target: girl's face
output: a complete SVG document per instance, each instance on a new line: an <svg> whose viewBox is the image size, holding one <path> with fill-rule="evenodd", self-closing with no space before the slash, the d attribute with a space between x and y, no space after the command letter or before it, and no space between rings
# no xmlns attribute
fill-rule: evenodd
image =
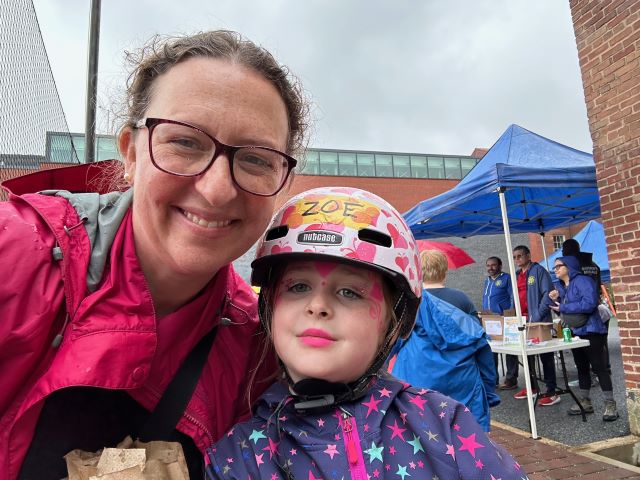
<svg viewBox="0 0 640 480"><path fill-rule="evenodd" d="M385 336L390 319L390 311L384 296L382 275L365 269L328 261L297 261L290 264L284 272L278 285L273 307L272 334L276 351L294 382L307 378L316 378L334 382L352 382L363 374L372 362Z"/></svg>

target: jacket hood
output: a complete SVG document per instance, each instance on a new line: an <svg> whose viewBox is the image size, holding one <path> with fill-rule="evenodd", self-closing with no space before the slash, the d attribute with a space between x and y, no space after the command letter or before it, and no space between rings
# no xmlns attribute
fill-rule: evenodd
<svg viewBox="0 0 640 480"><path fill-rule="evenodd" d="M415 334L429 337L430 341L441 350L458 350L477 343L485 334L477 319L463 312L456 307L431 294L425 289L419 312L419 320L414 328Z"/></svg>
<svg viewBox="0 0 640 480"><path fill-rule="evenodd" d="M563 263L568 267L570 280L572 279L577 275L582 273L579 260L573 256L563 256L556 259Z"/></svg>
<svg viewBox="0 0 640 480"><path fill-rule="evenodd" d="M15 195L34 193L65 198L75 209L88 235L91 246L91 256L87 274L87 287L91 292L95 291L103 272L114 237L132 201L133 189L131 188L124 192L116 191L107 193L108 182L102 181L120 163L117 159L93 163L40 171L8 180L2 183L2 188Z"/></svg>

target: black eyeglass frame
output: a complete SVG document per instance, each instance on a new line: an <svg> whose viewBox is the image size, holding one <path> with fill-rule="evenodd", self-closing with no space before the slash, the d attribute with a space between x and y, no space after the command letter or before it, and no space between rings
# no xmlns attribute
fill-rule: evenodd
<svg viewBox="0 0 640 480"><path fill-rule="evenodd" d="M567 265L565 264L558 264L553 266L553 270L555 271L560 268L563 267L567 267Z"/></svg>
<svg viewBox="0 0 640 480"><path fill-rule="evenodd" d="M181 177L194 177L204 174L213 164L220 154L226 153L229 160L229 168L232 179L235 185L243 191L257 196L268 197L274 196L280 192L286 183L293 169L297 164L297 160L289 155L276 149L270 147L253 145L237 146L224 144L200 128L191 124L174 120L150 117L145 117L135 123L135 128L140 129L144 127L148 128L148 146L150 158L152 163L156 168L165 173ZM152 142L153 131L159 124L172 124L184 126L192 128L208 137L213 141L215 149L212 158L200 172L187 174L183 174L170 171L163 168L155 161L153 153ZM269 194L265 194L253 192L242 187L235 178L233 164L236 152L241 149L257 149L266 150L283 156L287 161L287 171L283 178L281 183L275 192Z"/></svg>

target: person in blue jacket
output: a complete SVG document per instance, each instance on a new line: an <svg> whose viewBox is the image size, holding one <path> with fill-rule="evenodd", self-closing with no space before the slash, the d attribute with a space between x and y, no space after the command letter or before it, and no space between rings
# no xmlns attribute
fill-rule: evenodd
<svg viewBox="0 0 640 480"><path fill-rule="evenodd" d="M493 358L486 333L475 317L436 297L424 289L415 327L410 337L400 347L392 371L393 375L415 386L436 390L466 405L486 432L490 430L490 407L498 406L500 398L495 392L495 385L497 376Z"/></svg>
<svg viewBox="0 0 640 480"><path fill-rule="evenodd" d="M387 478L512 479L527 478L521 466L502 448L489 439L468 408L445 395L423 388L416 388L385 373L382 367L395 340L410 335L421 294L418 251L413 236L399 213L385 201L368 192L353 188L325 187L304 192L285 203L266 232L252 264L252 283L261 287L258 312L281 362L282 372L277 381L258 400L251 419L232 428L206 452L206 472L208 479L298 479L302 480Z"/></svg>
<svg viewBox="0 0 640 480"><path fill-rule="evenodd" d="M487 276L484 283L482 306L483 313L491 312L500 315L504 315L505 310L513 309L513 297L511 279L509 274L502 271L502 260L496 256L490 256L486 261ZM502 389L504 390L517 388L517 378L515 382L506 382L501 385ZM498 354L493 354L496 373L498 372L499 363ZM496 375L496 386L500 387L498 380L498 375Z"/></svg>
<svg viewBox="0 0 640 480"><path fill-rule="evenodd" d="M591 380L590 367L598 377L605 402L603 421L613 421L619 418L616 403L613 397L613 390L611 377L607 369L605 347L607 339L607 329L598 310L599 296L594 279L582 273L579 260L573 256L565 256L556 258L553 268L558 280L555 284L556 289L549 293L549 298L547 303L551 309L559 313L562 319L564 314L584 314L586 318L585 324L571 328L573 335L589 340L589 346L572 350L578 374L581 402L584 409L589 413L593 413L594 409L590 397ZM580 408L573 404L568 413L572 415L577 415L581 414Z"/></svg>
<svg viewBox="0 0 640 480"><path fill-rule="evenodd" d="M551 310L547 304L548 294L553 288L551 277L547 270L536 262L532 262L529 248L523 244L513 248L513 256L514 262L518 268L516 274L519 300L522 312L526 317L527 322L536 322L549 323L549 327L552 328ZM554 352L539 354L543 368L544 378L546 385L546 391L538 400L538 406L551 406L561 402L561 397L555 393L557 387ZM513 355L506 355L507 373L505 383L518 381L518 358ZM517 399L527 399L527 390L524 388L513 396ZM528 356L530 374L534 373L534 356Z"/></svg>
<svg viewBox="0 0 640 480"><path fill-rule="evenodd" d="M513 309L513 297L511 281L511 275L502 271L502 261L499 257L491 256L486 261L487 276L484 283L482 306L483 311L490 311L497 314L502 315L505 310Z"/></svg>

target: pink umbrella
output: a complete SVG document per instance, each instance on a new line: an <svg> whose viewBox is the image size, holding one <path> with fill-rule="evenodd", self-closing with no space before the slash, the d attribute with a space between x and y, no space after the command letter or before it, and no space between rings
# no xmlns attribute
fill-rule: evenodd
<svg viewBox="0 0 640 480"><path fill-rule="evenodd" d="M449 242L441 242L426 240L417 240L417 244L420 251L427 250L436 250L440 251L446 255L448 260L448 269L456 269L476 262L465 250Z"/></svg>

